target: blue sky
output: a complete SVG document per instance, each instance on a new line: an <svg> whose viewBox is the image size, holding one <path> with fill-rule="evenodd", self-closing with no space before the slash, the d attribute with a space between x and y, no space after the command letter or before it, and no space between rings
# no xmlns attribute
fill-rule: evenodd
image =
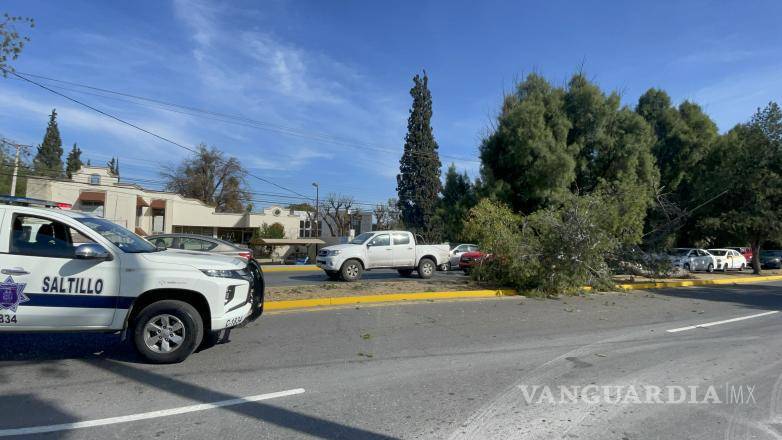
<svg viewBox="0 0 782 440"><path fill-rule="evenodd" d="M606 90L620 90L625 104L634 106L638 96L651 86L666 89L677 103L687 98L702 105L723 131L748 118L757 106L782 98L782 3L775 1L739 2L714 1L582 2L454 1L291 1L138 0L133 2L12 0L3 2L0 12L33 17L37 21L29 44L15 66L22 71L263 121L263 129L167 111L159 106L88 94L72 85L58 90L183 144L208 143L240 158L251 172L307 195L313 194L312 181L320 182L322 195L331 192L348 194L363 202L378 202L395 195L395 178L404 138L412 75L424 68L429 73L434 105L433 127L446 165L451 162L476 177L478 144L499 107L503 91L532 71L562 85L579 66ZM0 78L0 135L28 144L41 143L49 111L56 106L65 148L77 142L94 164L119 155L123 178L159 180L159 167L178 161L188 153L18 80ZM279 189L251 178L248 182L256 192L281 193ZM262 201L291 200L257 195Z"/></svg>

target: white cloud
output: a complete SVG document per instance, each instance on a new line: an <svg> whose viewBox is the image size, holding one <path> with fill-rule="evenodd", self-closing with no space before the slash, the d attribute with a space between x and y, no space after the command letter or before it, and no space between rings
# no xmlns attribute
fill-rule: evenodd
<svg viewBox="0 0 782 440"><path fill-rule="evenodd" d="M267 170L288 171L297 170L308 164L318 160L326 160L331 159L335 156L331 152L320 150L316 150L305 147L298 147L294 148L287 148L280 151L272 158L268 158L257 155L248 157L244 161L245 166L252 169Z"/></svg>
<svg viewBox="0 0 782 440"><path fill-rule="evenodd" d="M687 98L702 105L705 110L711 115L722 131L726 131L737 123L747 121L757 108L764 106L771 100L782 95L782 82L779 77L782 66L773 66L772 68L762 69L754 69L725 77L694 92Z"/></svg>

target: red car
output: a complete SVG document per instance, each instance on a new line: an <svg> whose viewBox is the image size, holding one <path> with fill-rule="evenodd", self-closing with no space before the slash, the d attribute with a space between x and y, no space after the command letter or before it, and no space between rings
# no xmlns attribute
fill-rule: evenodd
<svg viewBox="0 0 782 440"><path fill-rule="evenodd" d="M483 252L477 251L473 251L471 252L467 252L462 255L459 261L459 269L465 272L465 274L469 274L472 268L482 263L486 256Z"/></svg>
<svg viewBox="0 0 782 440"><path fill-rule="evenodd" d="M751 263L753 255L752 249L749 247L725 247L725 249L729 249L734 250L738 252L743 256L744 256L747 262L747 265L751 265Z"/></svg>

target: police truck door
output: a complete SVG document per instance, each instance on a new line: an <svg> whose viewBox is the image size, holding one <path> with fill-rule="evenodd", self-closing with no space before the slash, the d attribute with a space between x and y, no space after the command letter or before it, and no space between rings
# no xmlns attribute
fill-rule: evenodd
<svg viewBox="0 0 782 440"><path fill-rule="evenodd" d="M111 259L76 259L75 248L81 244L95 242L87 227L79 227L76 221L61 221L46 217L38 212L26 213L24 208L20 208L2 220L2 230L0 245L0 282L0 313L3 327L13 326L21 329L44 329L48 327L99 328L109 326L113 319L119 292L120 261L110 248Z"/></svg>

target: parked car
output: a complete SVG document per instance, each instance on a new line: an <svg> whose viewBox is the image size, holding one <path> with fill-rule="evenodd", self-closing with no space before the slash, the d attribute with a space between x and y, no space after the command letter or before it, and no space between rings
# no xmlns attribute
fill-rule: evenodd
<svg viewBox="0 0 782 440"><path fill-rule="evenodd" d="M172 234L162 234L145 237L151 242L159 247L164 247L170 249L177 249L215 253L230 256L235 256L243 258L247 260L253 259L253 251L249 248L234 244L227 241L211 237L192 234L176 233Z"/></svg>
<svg viewBox="0 0 782 440"><path fill-rule="evenodd" d="M363 271L381 268L397 269L401 276L409 276L416 270L421 278L430 278L439 267L448 266L450 248L447 244L435 245L429 245L417 244L416 239L411 232L403 231L375 231L360 234L348 243L326 247L319 251L316 261L317 266L324 270L330 279L342 279L346 281L355 281L360 279Z"/></svg>
<svg viewBox="0 0 782 440"><path fill-rule="evenodd" d="M735 249L723 248L721 249L708 249L708 251L716 260L716 269L724 271L735 270L743 271L748 265L745 257Z"/></svg>
<svg viewBox="0 0 782 440"><path fill-rule="evenodd" d="M692 248L676 248L671 250L669 257L674 268L681 268L688 271L702 271L713 272L716 267L716 259L709 252L704 249Z"/></svg>
<svg viewBox="0 0 782 440"><path fill-rule="evenodd" d="M760 263L762 268L767 269L782 269L782 250L763 250L760 254Z"/></svg>
<svg viewBox="0 0 782 440"><path fill-rule="evenodd" d="M460 260L463 254L470 252L475 252L479 250L478 246L474 244L460 244L453 247L450 252L450 265L449 269L456 268L460 266Z"/></svg>
<svg viewBox="0 0 782 440"><path fill-rule="evenodd" d="M480 265L486 257L486 254L479 251L472 251L463 253L460 259L458 266L465 274L469 275L472 269L476 266Z"/></svg>
<svg viewBox="0 0 782 440"><path fill-rule="evenodd" d="M725 249L730 249L739 252L745 258L747 266L751 265L752 260L753 256L752 248L750 247L725 247Z"/></svg>

